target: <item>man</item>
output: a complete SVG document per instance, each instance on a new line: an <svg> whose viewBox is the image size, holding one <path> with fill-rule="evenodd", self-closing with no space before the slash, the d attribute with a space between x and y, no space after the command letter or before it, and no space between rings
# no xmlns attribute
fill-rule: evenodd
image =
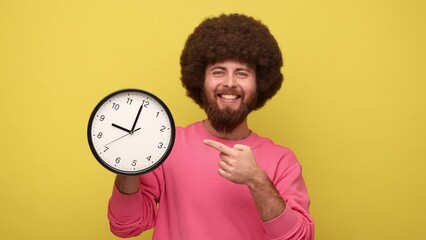
<svg viewBox="0 0 426 240"><path fill-rule="evenodd" d="M188 38L181 56L181 79L188 95L207 113L207 119L177 130L174 148L168 158L160 167L145 175L135 177L117 175L110 201L108 215L112 232L121 237L130 237L139 235L143 231L154 227L153 239L245 239L313 239L313 223L308 210L310 201L301 172L301 168L294 154L287 148L275 144L270 140L254 133L248 128L247 117L250 112L260 108L280 89L283 79L280 69L283 63L280 50L276 41L266 26L259 21L247 16L236 14L231 14L207 19L200 24Z"/></svg>

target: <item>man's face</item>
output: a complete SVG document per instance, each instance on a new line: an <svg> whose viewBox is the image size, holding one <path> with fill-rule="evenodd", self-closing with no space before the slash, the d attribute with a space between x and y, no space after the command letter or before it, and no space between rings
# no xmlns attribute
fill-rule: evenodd
<svg viewBox="0 0 426 240"><path fill-rule="evenodd" d="M208 118L212 125L217 131L227 133L231 131L245 120L249 113L254 109L257 100L256 91L256 74L255 69L242 62L230 60L211 64L206 67L203 97L204 103L204 108L207 114Z"/></svg>

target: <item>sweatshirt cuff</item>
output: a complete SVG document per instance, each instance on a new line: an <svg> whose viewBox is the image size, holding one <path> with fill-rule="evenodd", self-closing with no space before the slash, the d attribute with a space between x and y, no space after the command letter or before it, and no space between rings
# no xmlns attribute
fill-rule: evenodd
<svg viewBox="0 0 426 240"><path fill-rule="evenodd" d="M296 226L299 220L298 214L287 205L283 213L271 220L263 223L266 234L269 238L274 239L279 238L286 235L292 231Z"/></svg>
<svg viewBox="0 0 426 240"><path fill-rule="evenodd" d="M110 209L114 214L118 214L123 217L129 217L134 216L135 212L139 211L142 200L141 189L138 190L138 192L131 194L122 194L114 184L112 195L110 199L109 204ZM113 210L117 209L117 211Z"/></svg>

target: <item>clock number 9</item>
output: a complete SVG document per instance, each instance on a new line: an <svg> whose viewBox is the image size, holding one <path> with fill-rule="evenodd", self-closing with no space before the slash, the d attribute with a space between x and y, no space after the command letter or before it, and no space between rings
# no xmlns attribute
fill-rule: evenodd
<svg viewBox="0 0 426 240"><path fill-rule="evenodd" d="M106 120L105 119L105 115L101 115L100 117L99 115L99 120L102 121Z"/></svg>

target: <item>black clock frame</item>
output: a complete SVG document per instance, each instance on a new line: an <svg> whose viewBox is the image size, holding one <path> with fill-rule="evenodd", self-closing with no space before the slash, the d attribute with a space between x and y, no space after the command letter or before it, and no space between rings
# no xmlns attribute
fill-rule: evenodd
<svg viewBox="0 0 426 240"><path fill-rule="evenodd" d="M171 152L174 145L175 137L175 125L173 117L170 110L164 102L159 98L155 95L145 90L138 89L132 88L127 88L110 93L99 102L94 109L91 114L89 120L87 131L88 142L92 153L98 162L104 167L110 171L117 174L126 175L131 176L144 174L150 172L160 166L167 158ZM102 158L98 153L95 148L92 141L92 133L91 128L95 117L97 112L102 105L112 97L119 94L123 93L126 92L138 92L143 94L148 95L159 103L164 109L170 121L171 130L170 143L168 147L161 158L153 165L145 169L137 171L124 171L113 167L105 163Z"/></svg>

